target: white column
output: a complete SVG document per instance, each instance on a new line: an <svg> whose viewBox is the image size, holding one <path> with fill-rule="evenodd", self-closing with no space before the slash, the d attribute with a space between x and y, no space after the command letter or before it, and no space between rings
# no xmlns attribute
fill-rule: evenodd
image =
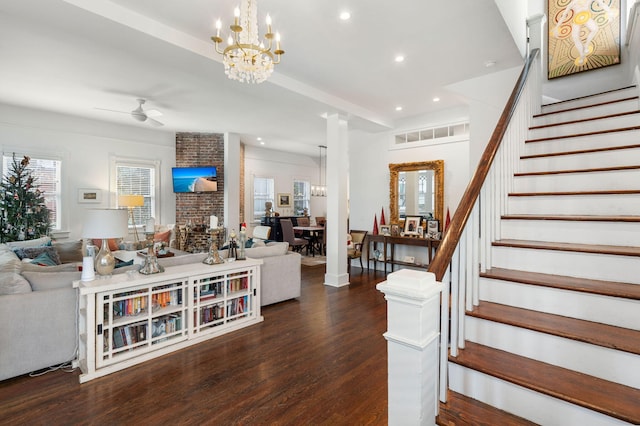
<svg viewBox="0 0 640 426"><path fill-rule="evenodd" d="M232 133L224 133L224 227L230 232L232 228L239 232L240 201L240 138L238 134Z"/></svg>
<svg viewBox="0 0 640 426"><path fill-rule="evenodd" d="M350 284L347 272L347 246L346 242L347 228L347 213L348 161L348 125L347 120L336 113L327 117L327 156L326 173L327 195L327 259L325 279L324 285L339 287Z"/></svg>
<svg viewBox="0 0 640 426"><path fill-rule="evenodd" d="M443 285L436 281L434 273L403 269L388 275L387 281L378 284L377 289L384 293L387 301L387 310L388 330L384 335L388 343L388 425L434 425L437 413L438 353L440 295Z"/></svg>

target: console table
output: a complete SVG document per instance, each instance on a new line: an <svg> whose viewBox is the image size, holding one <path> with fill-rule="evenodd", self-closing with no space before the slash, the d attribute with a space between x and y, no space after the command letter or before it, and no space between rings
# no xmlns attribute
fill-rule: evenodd
<svg viewBox="0 0 640 426"><path fill-rule="evenodd" d="M79 362L82 373L79 378L82 383L174 351L262 321L260 306L260 260L247 259L242 261L213 265L195 263L169 267L162 274L142 275L135 271L87 282L74 280L73 286L79 289Z"/></svg>
<svg viewBox="0 0 640 426"><path fill-rule="evenodd" d="M387 264L391 265L391 273L394 269L394 265L401 265L427 269L432 260L434 250L439 246L440 240L425 238L406 237L382 235L380 234L376 235L368 234L365 240L365 245L367 248L367 267L369 267L370 261L373 261L375 270L378 261L384 263L384 272L387 273ZM423 247L428 250L428 263L424 265L420 265L395 259L395 245L414 246ZM377 259L373 254L378 248L378 244L382 244L383 260Z"/></svg>

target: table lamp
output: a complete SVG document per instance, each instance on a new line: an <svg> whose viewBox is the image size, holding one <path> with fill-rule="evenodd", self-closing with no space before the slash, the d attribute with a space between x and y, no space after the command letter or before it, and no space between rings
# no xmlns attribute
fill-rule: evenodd
<svg viewBox="0 0 640 426"><path fill-rule="evenodd" d="M95 265L96 271L99 275L106 276L110 275L115 267L115 258L111 252L109 246L108 239L124 237L128 232L128 222L127 211L122 209L87 209L82 234L82 238L98 239L102 239L101 247L95 259Z"/></svg>
<svg viewBox="0 0 640 426"><path fill-rule="evenodd" d="M144 206L144 197L141 195L118 195L118 207L127 207L131 221L134 231L134 236L135 248L139 249L140 242L134 217L133 209L136 207L140 207Z"/></svg>

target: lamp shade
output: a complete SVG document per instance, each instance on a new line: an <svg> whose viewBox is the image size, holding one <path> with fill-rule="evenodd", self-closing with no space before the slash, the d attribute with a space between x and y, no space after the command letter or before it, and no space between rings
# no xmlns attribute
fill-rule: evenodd
<svg viewBox="0 0 640 426"><path fill-rule="evenodd" d="M144 206L144 197L141 195L118 195L118 206L123 207L139 207Z"/></svg>
<svg viewBox="0 0 640 426"><path fill-rule="evenodd" d="M97 239L116 238L125 237L128 233L128 219L127 210L121 209L88 209L86 212L82 234L82 238L93 238Z"/></svg>

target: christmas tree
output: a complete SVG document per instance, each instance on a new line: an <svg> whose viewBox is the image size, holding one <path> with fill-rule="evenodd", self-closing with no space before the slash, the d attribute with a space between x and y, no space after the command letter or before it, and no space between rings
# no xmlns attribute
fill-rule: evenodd
<svg viewBox="0 0 640 426"><path fill-rule="evenodd" d="M28 168L30 158L26 156L18 163L14 153L12 162L7 173L3 178L0 187L0 206L2 212L0 216L0 242L35 239L49 234L51 228L50 219L50 211L45 204L44 194L37 188L36 179Z"/></svg>

